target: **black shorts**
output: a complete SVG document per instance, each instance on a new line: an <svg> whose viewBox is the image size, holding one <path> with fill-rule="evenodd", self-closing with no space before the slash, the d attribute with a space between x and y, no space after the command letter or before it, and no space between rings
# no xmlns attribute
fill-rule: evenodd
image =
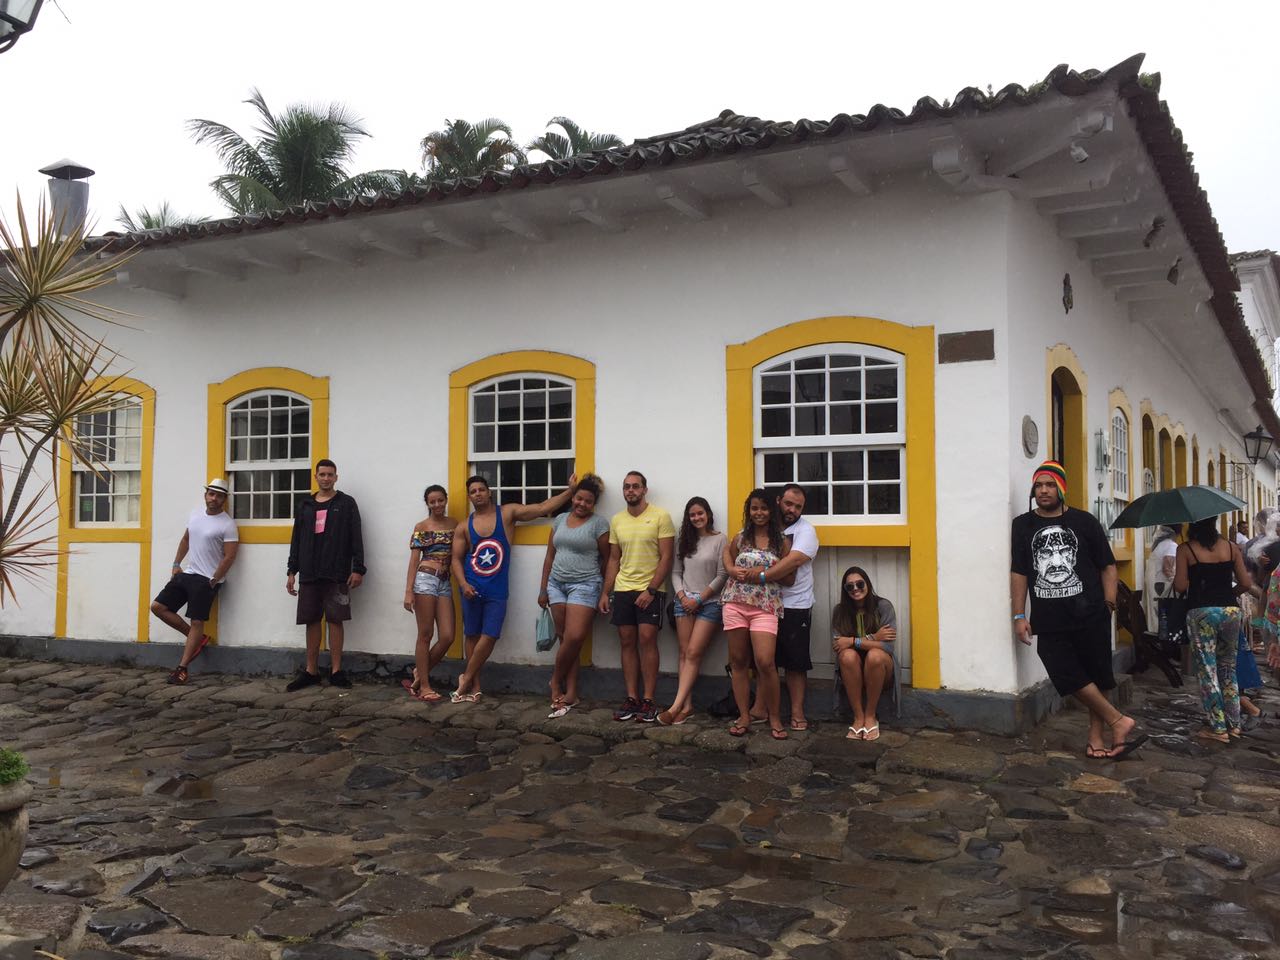
<svg viewBox="0 0 1280 960"><path fill-rule="evenodd" d="M1064 696L1072 694L1093 682L1103 692L1116 686L1113 671L1109 617L1100 617L1074 630L1057 632L1040 632L1037 636L1037 652L1058 694Z"/></svg>
<svg viewBox="0 0 1280 960"><path fill-rule="evenodd" d="M635 602L643 591L616 591L611 594L611 624L618 626L631 626L650 625L660 629L662 624L662 612L666 602L666 592L659 592L654 595L646 608L637 607Z"/></svg>
<svg viewBox="0 0 1280 960"><path fill-rule="evenodd" d="M347 621L351 619L350 595L347 583L328 580L317 580L299 583L298 587L297 624L309 624L319 622L322 618L331 623Z"/></svg>
<svg viewBox="0 0 1280 960"><path fill-rule="evenodd" d="M812 668L810 648L811 608L786 608L782 617L779 621L775 657L775 663L778 668L800 672L809 672Z"/></svg>
<svg viewBox="0 0 1280 960"><path fill-rule="evenodd" d="M170 580L155 598L155 602L176 613L185 605L187 616L190 620L206 621L209 617L214 599L223 584L211 586L209 578L198 574L178 573Z"/></svg>

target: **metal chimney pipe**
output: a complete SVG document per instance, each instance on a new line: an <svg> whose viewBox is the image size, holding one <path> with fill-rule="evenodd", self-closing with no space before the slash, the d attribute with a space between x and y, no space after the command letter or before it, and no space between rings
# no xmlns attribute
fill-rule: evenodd
<svg viewBox="0 0 1280 960"><path fill-rule="evenodd" d="M95 174L94 170L64 158L37 171L49 177L48 185L53 217L59 233L64 236L80 228L86 220L88 208L89 185L85 180Z"/></svg>

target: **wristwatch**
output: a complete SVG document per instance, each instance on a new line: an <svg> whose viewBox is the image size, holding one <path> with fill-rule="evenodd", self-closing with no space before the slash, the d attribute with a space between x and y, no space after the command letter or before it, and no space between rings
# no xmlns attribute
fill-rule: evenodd
<svg viewBox="0 0 1280 960"><path fill-rule="evenodd" d="M656 597L658 591L651 586L647 586L643 591L648 594L652 597Z"/></svg>

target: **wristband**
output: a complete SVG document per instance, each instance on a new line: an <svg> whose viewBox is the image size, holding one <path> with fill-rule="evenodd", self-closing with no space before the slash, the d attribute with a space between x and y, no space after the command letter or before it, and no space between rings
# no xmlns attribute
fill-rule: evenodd
<svg viewBox="0 0 1280 960"><path fill-rule="evenodd" d="M862 637L854 637L854 647L857 649L861 649L862 643Z"/></svg>
<svg viewBox="0 0 1280 960"><path fill-rule="evenodd" d="M1022 613L1013 615L1012 619L1014 622L1022 620L1026 620L1026 615Z"/></svg>
<svg viewBox="0 0 1280 960"><path fill-rule="evenodd" d="M759 581L761 585L766 585L766 575L764 571L762 571L759 577Z"/></svg>

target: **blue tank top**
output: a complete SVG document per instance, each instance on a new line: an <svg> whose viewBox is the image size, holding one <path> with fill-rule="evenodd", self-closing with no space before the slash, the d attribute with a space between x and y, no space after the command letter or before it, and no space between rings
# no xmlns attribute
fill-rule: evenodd
<svg viewBox="0 0 1280 960"><path fill-rule="evenodd" d="M468 520L469 538L472 547L464 571L466 581L483 597L489 599L507 599L508 593L510 544L505 534L501 506L495 506L496 522L493 534L482 538L478 536L474 526L474 512Z"/></svg>

